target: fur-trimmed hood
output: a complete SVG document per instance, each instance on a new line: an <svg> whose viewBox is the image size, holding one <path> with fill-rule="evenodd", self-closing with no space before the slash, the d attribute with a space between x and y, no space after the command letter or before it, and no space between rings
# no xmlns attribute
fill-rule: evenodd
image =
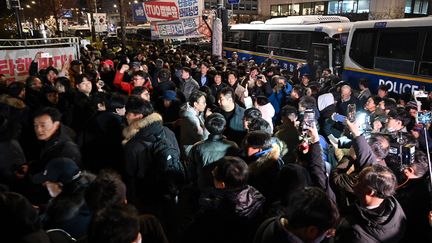
<svg viewBox="0 0 432 243"><path fill-rule="evenodd" d="M257 158L255 162L249 164L249 167L250 171L254 171L264 169L273 166L278 160L280 156L280 152L281 150L280 146L276 143L272 143L272 150L267 153L262 155L258 158Z"/></svg>
<svg viewBox="0 0 432 243"><path fill-rule="evenodd" d="M149 126L154 123L159 122L162 124L163 121L161 115L157 113L153 113L141 119L134 122L123 130L123 135L125 138L122 143L125 144L132 138L143 128L145 128Z"/></svg>
<svg viewBox="0 0 432 243"><path fill-rule="evenodd" d="M0 96L0 103L2 103L18 109L24 109L26 106L25 102L17 98L15 98L9 95L5 94L1 95Z"/></svg>

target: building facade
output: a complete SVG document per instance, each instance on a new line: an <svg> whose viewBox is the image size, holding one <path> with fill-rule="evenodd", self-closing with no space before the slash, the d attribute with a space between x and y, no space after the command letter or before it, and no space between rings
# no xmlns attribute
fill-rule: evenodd
<svg viewBox="0 0 432 243"><path fill-rule="evenodd" d="M349 17L353 20L364 20L370 18L374 18L372 13L370 12L387 13L392 10L388 6L398 6L400 13L406 17L422 16L427 15L428 5L428 0L330 0L326 1L318 0L270 0L266 1L261 1L259 14L268 18L277 17L301 15L321 14L324 15L344 15ZM389 17L395 17L391 13Z"/></svg>
<svg viewBox="0 0 432 243"><path fill-rule="evenodd" d="M228 0L224 0L225 4L225 8L229 10L231 16L230 20L234 23L249 23L250 21L257 20L259 13L258 9L259 5L259 2L268 2L265 0L240 0L239 4L228 4ZM204 0L204 9L209 10L216 10L218 7L219 0Z"/></svg>

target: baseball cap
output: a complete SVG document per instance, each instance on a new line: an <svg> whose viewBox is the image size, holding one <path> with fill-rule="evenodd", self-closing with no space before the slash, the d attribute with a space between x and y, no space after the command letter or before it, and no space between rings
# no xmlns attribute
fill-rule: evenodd
<svg viewBox="0 0 432 243"><path fill-rule="evenodd" d="M169 100L171 101L176 100L176 92L172 90L168 90L164 92L163 97L164 100Z"/></svg>
<svg viewBox="0 0 432 243"><path fill-rule="evenodd" d="M112 68L114 68L114 64L112 60L108 59L103 61L102 60L101 65L102 65L106 64L110 66Z"/></svg>
<svg viewBox="0 0 432 243"><path fill-rule="evenodd" d="M45 168L44 172L36 174L33 178L33 183L37 184L41 184L47 181L55 182L68 183L73 181L77 179L81 176L81 172L79 168L75 162L71 159L67 158L55 158L48 162Z"/></svg>

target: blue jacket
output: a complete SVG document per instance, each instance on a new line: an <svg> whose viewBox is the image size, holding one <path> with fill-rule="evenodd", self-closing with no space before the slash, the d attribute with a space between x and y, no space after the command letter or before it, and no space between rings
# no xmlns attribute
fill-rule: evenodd
<svg viewBox="0 0 432 243"><path fill-rule="evenodd" d="M279 114L279 113L281 109L286 103L286 99L287 95L291 92L292 88L292 85L288 83L287 83L284 89L279 92L276 93L274 90L272 94L271 94L269 98L270 102L273 106L275 110L275 114Z"/></svg>

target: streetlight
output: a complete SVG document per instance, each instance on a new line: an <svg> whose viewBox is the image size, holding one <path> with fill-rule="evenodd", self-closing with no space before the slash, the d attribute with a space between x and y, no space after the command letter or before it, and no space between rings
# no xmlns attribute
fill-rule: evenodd
<svg viewBox="0 0 432 243"><path fill-rule="evenodd" d="M117 8L117 4L114 4L113 7L116 8Z"/></svg>
<svg viewBox="0 0 432 243"><path fill-rule="evenodd" d="M30 5L26 5L26 8L31 8L31 6Z"/></svg>
<svg viewBox="0 0 432 243"><path fill-rule="evenodd" d="M36 4L36 2L35 1L31 1L32 4Z"/></svg>

